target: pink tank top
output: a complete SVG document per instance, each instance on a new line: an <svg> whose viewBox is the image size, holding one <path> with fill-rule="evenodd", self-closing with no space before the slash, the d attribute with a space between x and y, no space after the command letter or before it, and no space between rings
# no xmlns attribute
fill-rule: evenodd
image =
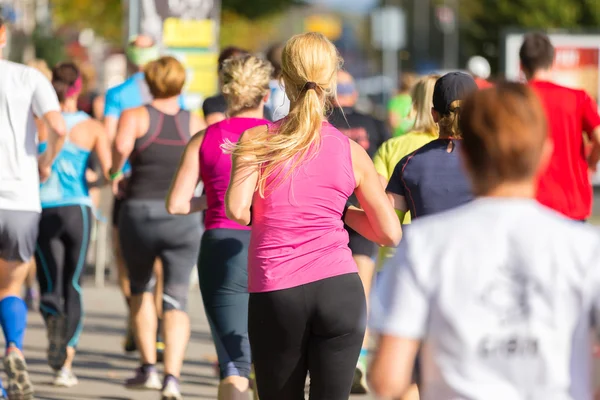
<svg viewBox="0 0 600 400"><path fill-rule="evenodd" d="M208 127L199 151L200 159L200 172L207 198L207 206L204 222L206 230L222 228L228 229L247 230L251 229L228 219L225 212L224 200L226 191L228 187L232 165L231 155L224 154L220 147L226 138L234 143L238 141L243 132L251 128L261 125L269 125L269 121L263 119L245 118L231 118L212 125Z"/></svg>
<svg viewBox="0 0 600 400"><path fill-rule="evenodd" d="M290 288L344 274L358 272L348 245L349 237L341 218L347 200L354 191L356 185L352 164L349 138L325 121L321 131L321 147L316 155L304 163L286 180L265 193L265 199L256 192L253 199L252 226L248 263L250 292L266 292Z"/></svg>

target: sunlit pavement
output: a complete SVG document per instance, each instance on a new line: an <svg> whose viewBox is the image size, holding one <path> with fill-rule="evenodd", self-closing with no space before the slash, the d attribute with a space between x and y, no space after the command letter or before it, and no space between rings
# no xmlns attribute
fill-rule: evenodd
<svg viewBox="0 0 600 400"><path fill-rule="evenodd" d="M122 385L125 379L131 377L137 364L137 353L126 355L121 351L125 324L125 309L122 297L116 287L110 286L100 289L88 285L84 287L85 308L86 312L85 325L74 367L74 371L79 379L79 385L69 389L61 389L51 386L52 374L46 363L45 353L47 344L43 322L38 312L30 312L25 344L25 353L36 390L36 399L45 400L83 400L92 399L115 400L145 400L160 399L159 393L127 390ZM192 325L192 335L182 375L182 391L185 399L216 399L217 381L212 365L215 354L203 308L200 295L196 288L191 290L189 304L189 309ZM371 396L352 396L353 400L363 399L370 400Z"/></svg>

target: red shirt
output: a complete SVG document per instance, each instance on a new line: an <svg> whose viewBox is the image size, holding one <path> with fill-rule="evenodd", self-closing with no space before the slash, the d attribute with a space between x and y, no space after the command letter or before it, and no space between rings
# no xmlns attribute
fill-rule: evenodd
<svg viewBox="0 0 600 400"><path fill-rule="evenodd" d="M600 125L600 118L596 104L585 91L572 89L560 86L550 82L540 81L531 81L530 85L537 93L544 107L548 119L549 133L554 145L553 153L547 170L540 175L538 185L537 198L539 202L559 212L572 219L583 220L589 218L591 211L593 194L589 176L587 159L583 136L584 132L589 135Z"/></svg>
<svg viewBox="0 0 600 400"><path fill-rule="evenodd" d="M474 79L479 89L484 89L493 87L494 85L490 82L484 79L476 77Z"/></svg>

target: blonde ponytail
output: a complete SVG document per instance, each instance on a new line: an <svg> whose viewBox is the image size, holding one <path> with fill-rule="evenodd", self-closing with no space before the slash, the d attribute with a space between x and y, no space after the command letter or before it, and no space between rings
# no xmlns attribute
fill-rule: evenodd
<svg viewBox="0 0 600 400"><path fill-rule="evenodd" d="M247 141L236 143L226 142L222 147L225 152L230 153L246 166L258 167L259 174L258 185L259 194L264 197L267 190L277 186L290 177L297 168L316 154L321 146L320 134L325 115L327 99L336 97L337 73L341 65L341 60L334 45L320 33L307 33L292 37L285 45L282 55L282 76L288 96L291 100L292 106L288 115L281 123L275 126L276 132L270 132L266 129Z"/></svg>

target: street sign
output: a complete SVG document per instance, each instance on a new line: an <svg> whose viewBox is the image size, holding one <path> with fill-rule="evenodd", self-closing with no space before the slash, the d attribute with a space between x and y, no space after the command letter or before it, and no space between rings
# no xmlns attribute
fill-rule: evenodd
<svg viewBox="0 0 600 400"><path fill-rule="evenodd" d="M403 49L406 45L406 18L403 8L392 6L386 6L376 9L372 14L371 23L372 43L374 47L383 50L397 51Z"/></svg>

